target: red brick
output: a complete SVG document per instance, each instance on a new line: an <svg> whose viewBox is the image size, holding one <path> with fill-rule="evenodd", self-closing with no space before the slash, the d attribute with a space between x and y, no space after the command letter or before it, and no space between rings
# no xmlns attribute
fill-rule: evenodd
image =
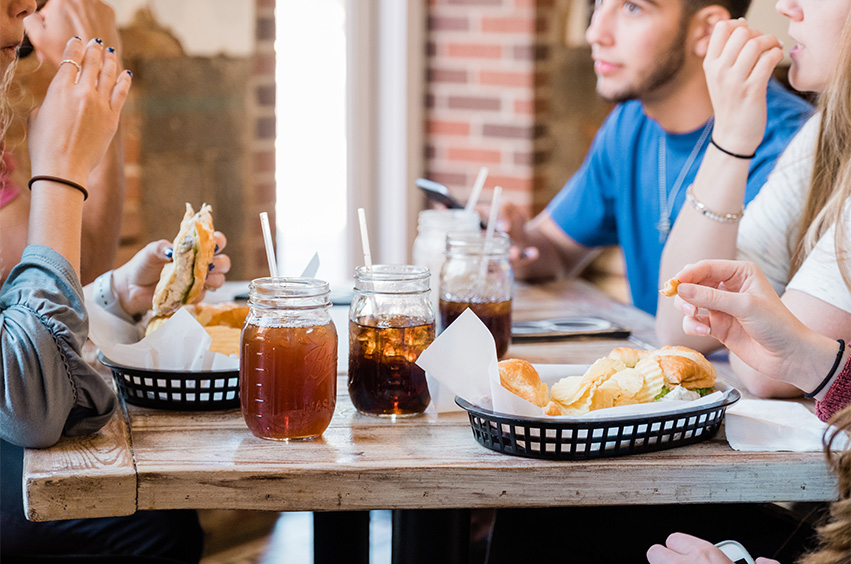
<svg viewBox="0 0 851 564"><path fill-rule="evenodd" d="M482 31L490 33L508 33L533 34L537 28L537 24L535 18L500 17L502 18L482 18Z"/></svg>
<svg viewBox="0 0 851 564"><path fill-rule="evenodd" d="M448 159L452 161L459 161L479 163L498 164L501 162L501 153L498 151L483 149L448 148Z"/></svg>
<svg viewBox="0 0 851 564"><path fill-rule="evenodd" d="M468 82L468 73L464 70L430 68L427 72L427 82L464 84Z"/></svg>
<svg viewBox="0 0 851 564"><path fill-rule="evenodd" d="M457 122L434 120L429 120L428 125L428 133L434 135L469 135L470 131L470 124L466 122Z"/></svg>
<svg viewBox="0 0 851 564"><path fill-rule="evenodd" d="M540 125L532 125L526 126L520 125L484 124L482 130L482 136L489 137L531 140L540 137L544 134L544 126Z"/></svg>
<svg viewBox="0 0 851 564"><path fill-rule="evenodd" d="M491 71L482 71L479 75L479 82L484 85L517 87L530 88L535 84L535 78L534 73L530 72Z"/></svg>
<svg viewBox="0 0 851 564"><path fill-rule="evenodd" d="M535 112L535 102L532 100L516 100L514 103L514 111L516 114L527 115L533 115Z"/></svg>
<svg viewBox="0 0 851 564"><path fill-rule="evenodd" d="M502 57L503 50L501 46L492 44L478 44L450 43L447 47L447 52L449 56L456 57L479 58L498 59Z"/></svg>
<svg viewBox="0 0 851 564"><path fill-rule="evenodd" d="M274 74L276 66L276 59L274 54L257 54L254 59L254 64L253 73L257 75Z"/></svg>
<svg viewBox="0 0 851 564"><path fill-rule="evenodd" d="M467 175L463 174L442 172L438 170L429 169L426 173L426 178L445 185L446 186L451 188L457 186L464 186L468 185Z"/></svg>
<svg viewBox="0 0 851 564"><path fill-rule="evenodd" d="M271 17L267 18L257 18L255 26L255 33L257 41L268 40L274 40L276 35L276 27L274 18Z"/></svg>
<svg viewBox="0 0 851 564"><path fill-rule="evenodd" d="M533 178L529 177L496 176L492 175L488 178L488 185L501 186L505 190L525 192L531 192L533 185Z"/></svg>
<svg viewBox="0 0 851 564"><path fill-rule="evenodd" d="M428 19L428 29L434 31L469 31L469 19L465 17L450 17L430 16Z"/></svg>
<svg viewBox="0 0 851 564"><path fill-rule="evenodd" d="M257 8L274 8L275 6L275 0L255 0Z"/></svg>
<svg viewBox="0 0 851 564"><path fill-rule="evenodd" d="M275 151L259 151L254 153L253 159L254 161L254 172L271 172L275 171L276 160L275 159Z"/></svg>
<svg viewBox="0 0 851 564"><path fill-rule="evenodd" d="M445 3L452 5L481 6L499 6L503 5L503 0L444 0Z"/></svg>
<svg viewBox="0 0 851 564"><path fill-rule="evenodd" d="M512 51L514 59L525 61L542 61L547 59L550 55L550 48L546 45L522 45L513 47Z"/></svg>
<svg viewBox="0 0 851 564"><path fill-rule="evenodd" d="M448 108L453 109L490 110L497 111L501 109L501 102L499 98L487 97L459 96L450 96L448 99Z"/></svg>

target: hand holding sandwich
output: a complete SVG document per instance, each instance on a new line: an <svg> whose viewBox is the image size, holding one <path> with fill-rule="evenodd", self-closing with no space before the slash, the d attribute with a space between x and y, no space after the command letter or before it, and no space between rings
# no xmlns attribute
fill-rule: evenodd
<svg viewBox="0 0 851 564"><path fill-rule="evenodd" d="M173 255L172 243L166 240L149 243L129 261L113 272L113 284L123 309L132 316L142 314L150 309L155 288L159 280L163 267L170 262ZM216 254L212 260L204 288L215 289L221 287L225 280L225 274L230 270L231 264L230 258L223 254ZM225 248L227 240L223 233L216 231L215 240L219 253Z"/></svg>

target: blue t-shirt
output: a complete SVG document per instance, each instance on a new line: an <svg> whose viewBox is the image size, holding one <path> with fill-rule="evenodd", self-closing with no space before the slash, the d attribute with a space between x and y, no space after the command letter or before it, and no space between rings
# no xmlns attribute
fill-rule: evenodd
<svg viewBox="0 0 851 564"><path fill-rule="evenodd" d="M651 314L656 314L660 260L665 242L657 226L664 215L660 192L660 139L665 138L665 188L670 224L674 223L700 165L709 141L707 136L689 168L686 163L703 135L705 126L687 134L669 134L659 124L646 116L640 101L631 101L617 105L599 130L581 167L546 208L547 212L568 236L583 246L595 247L619 244L624 252L627 276L634 305ZM812 112L810 105L772 80L769 84L767 99L768 120L764 138L751 162L745 202L749 202L764 184L778 157ZM673 189L685 168L685 173L674 194Z"/></svg>

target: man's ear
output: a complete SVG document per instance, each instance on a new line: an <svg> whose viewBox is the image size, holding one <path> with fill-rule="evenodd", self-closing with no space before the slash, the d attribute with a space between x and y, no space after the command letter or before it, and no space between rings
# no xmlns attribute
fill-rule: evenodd
<svg viewBox="0 0 851 564"><path fill-rule="evenodd" d="M717 22L730 19L730 13L723 7L719 5L711 5L703 8L694 14L689 23L689 41L693 54L702 59L706 54L710 37Z"/></svg>

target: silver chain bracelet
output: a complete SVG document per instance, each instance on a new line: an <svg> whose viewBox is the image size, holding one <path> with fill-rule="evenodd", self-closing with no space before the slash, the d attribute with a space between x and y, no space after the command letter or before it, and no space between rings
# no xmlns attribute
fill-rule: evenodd
<svg viewBox="0 0 851 564"><path fill-rule="evenodd" d="M707 209L705 205L696 198L693 192L693 185L690 185L685 196L694 209L706 217L720 223L737 223L744 215L744 207L738 213L730 213L720 214Z"/></svg>

